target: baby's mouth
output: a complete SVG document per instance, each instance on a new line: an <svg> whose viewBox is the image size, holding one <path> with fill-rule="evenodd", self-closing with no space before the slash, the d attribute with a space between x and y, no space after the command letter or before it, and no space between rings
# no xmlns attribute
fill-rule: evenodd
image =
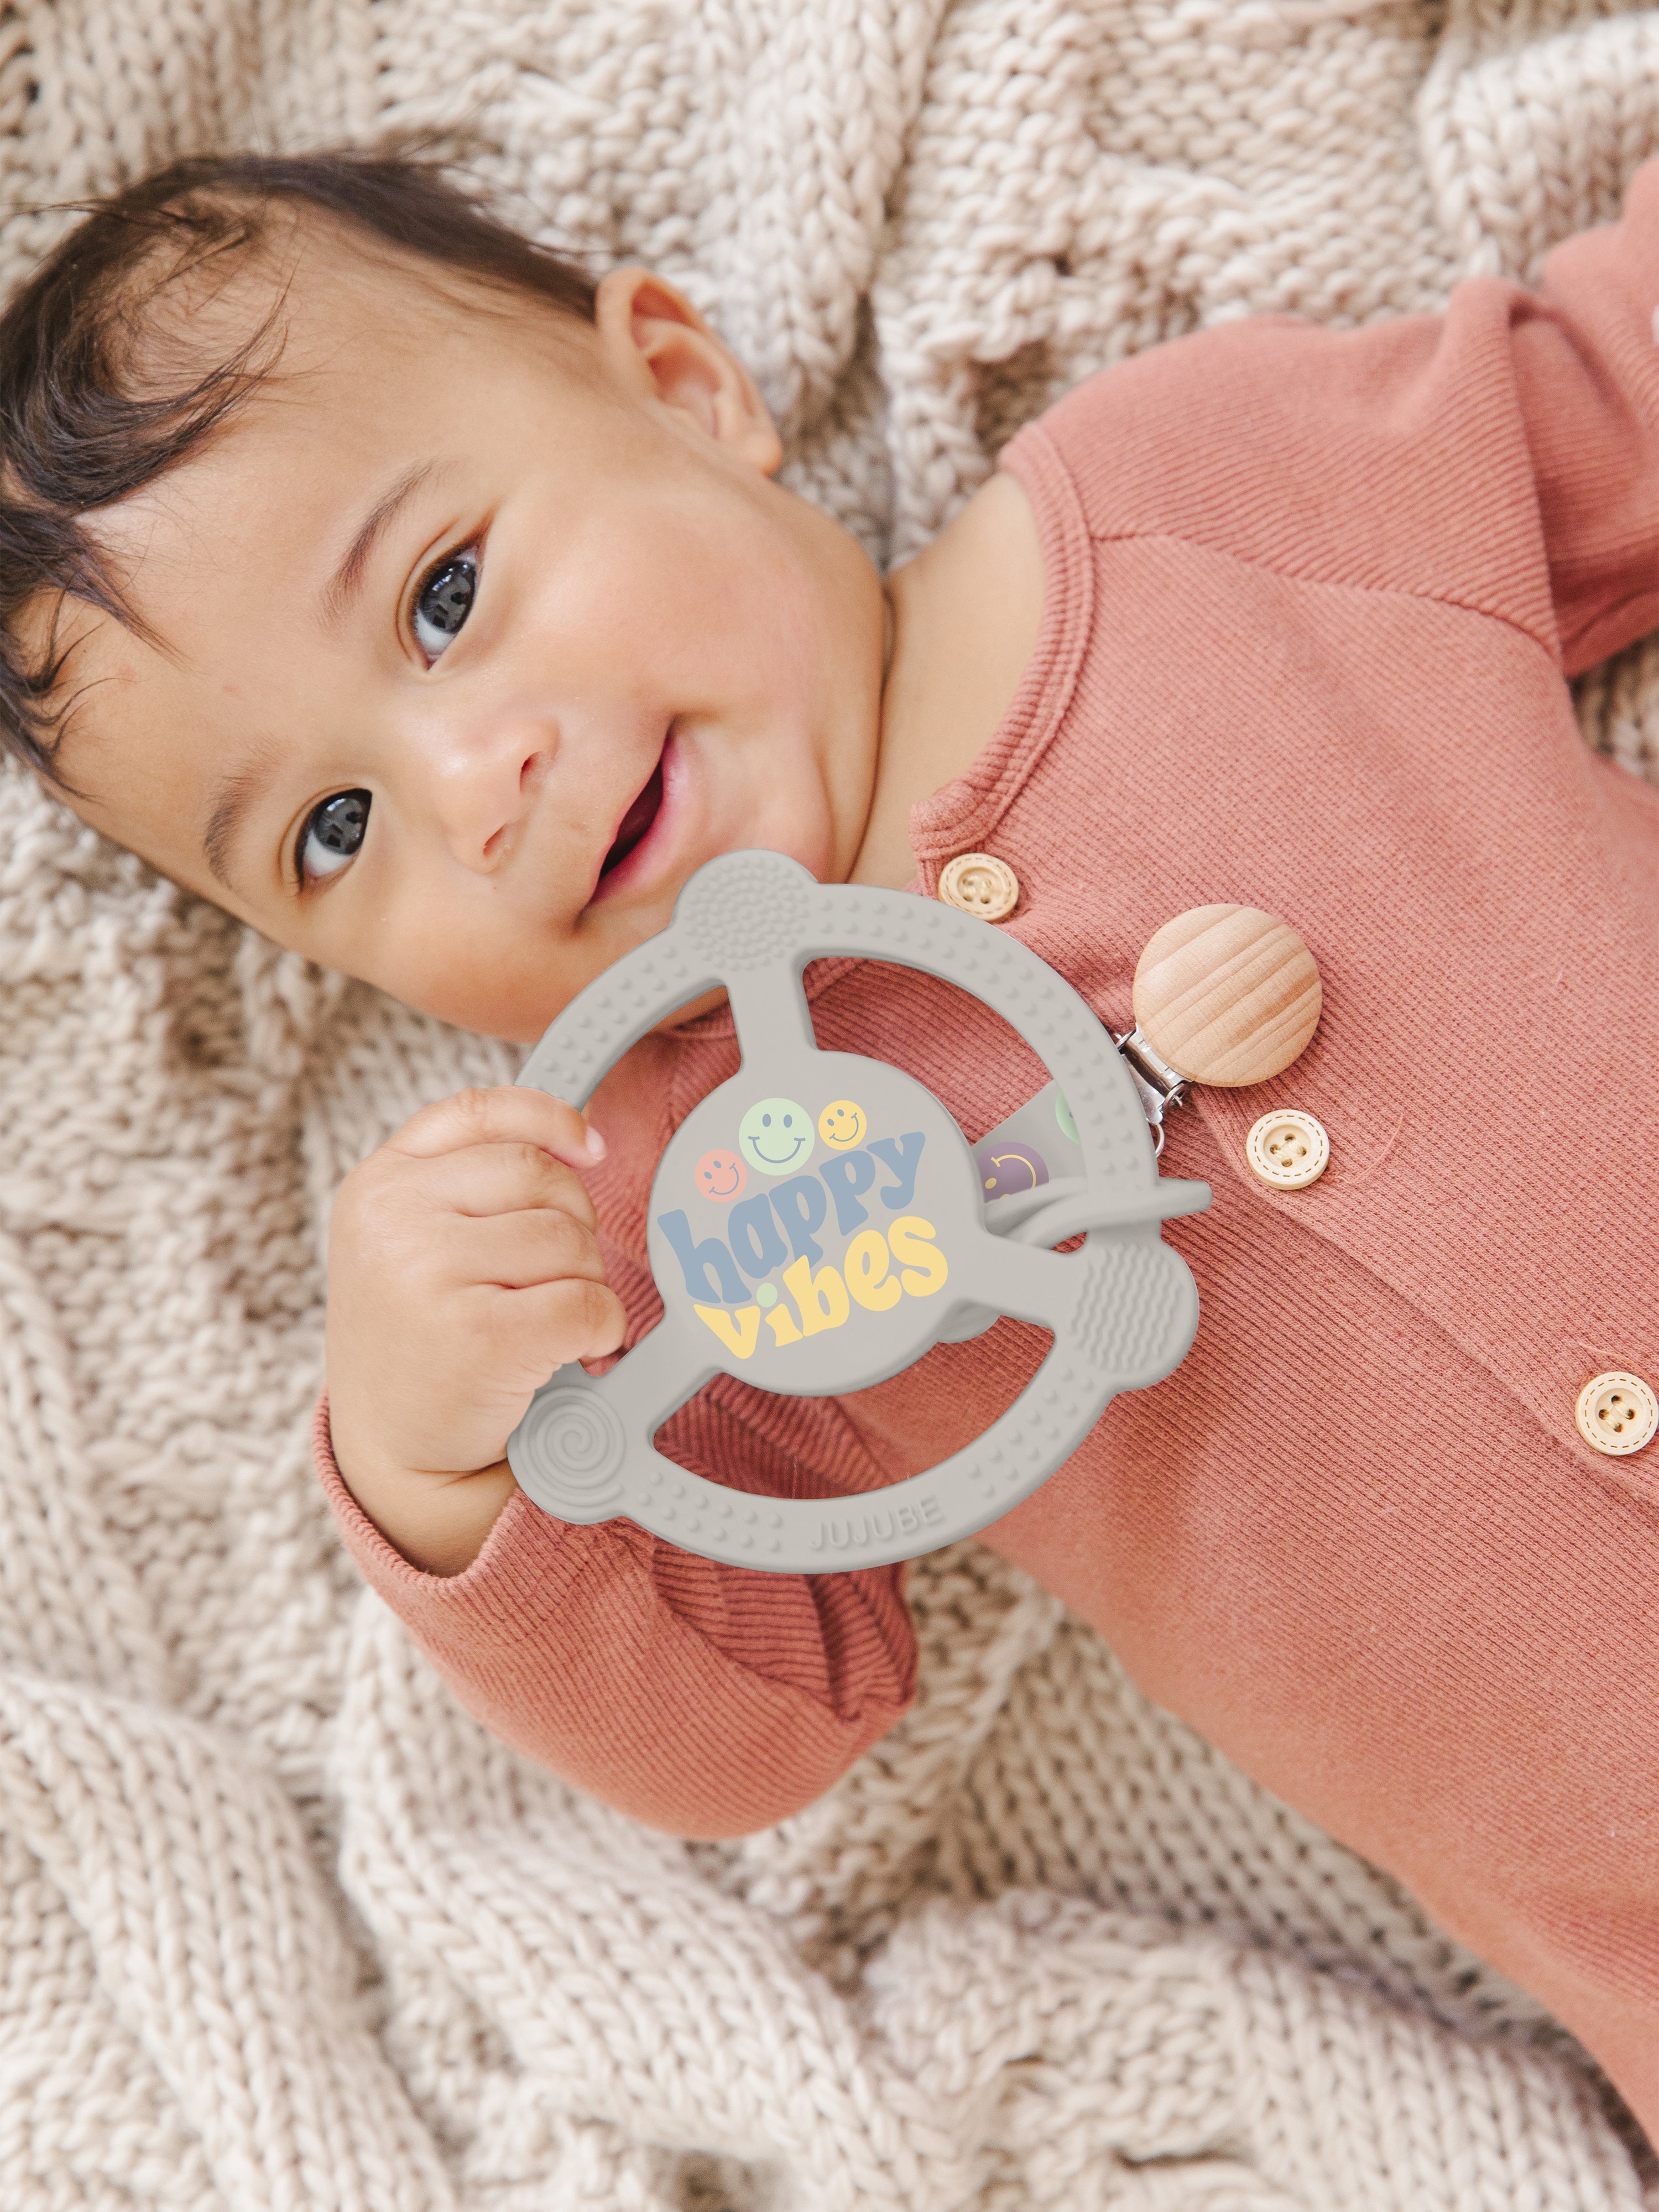
<svg viewBox="0 0 1659 2212"><path fill-rule="evenodd" d="M664 792L664 769L660 756L653 773L624 815L615 838L604 860L599 874L600 883L623 861L650 829L661 805Z"/></svg>

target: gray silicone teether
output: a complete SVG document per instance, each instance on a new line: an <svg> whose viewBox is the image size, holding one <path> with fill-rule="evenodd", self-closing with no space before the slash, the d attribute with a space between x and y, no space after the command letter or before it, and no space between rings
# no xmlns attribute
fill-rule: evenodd
<svg viewBox="0 0 1659 2212"><path fill-rule="evenodd" d="M647 1255L665 1304L662 1320L600 1379L568 1365L538 1391L507 1447L517 1482L550 1516L576 1523L622 1516L711 1559L782 1572L837 1571L908 1558L979 1529L1028 1496L1072 1453L1117 1391L1160 1381L1185 1357L1197 1326L1197 1293L1186 1264L1160 1240L1159 1223L1208 1206L1207 1185L1160 1177L1133 1080L1107 1032L1073 988L1018 939L941 902L871 888L820 885L792 860L747 850L712 860L684 885L670 927L592 983L547 1030L518 1079L582 1105L626 1048L684 1005L721 983L729 994L743 1066L689 1114L666 1147L652 1186ZM718 1370L787 1395L839 1395L896 1374L937 1341L970 1334L1002 1312L1052 1330L1052 1346L1021 1395L978 1440L928 1472L857 1498L788 1501L736 1492L683 1470L653 1447L661 1424ZM829 955L863 956L915 967L973 992L1017 1029L1060 1080L1021 1115L1054 1118L1079 1170L988 1199L986 1193L1028 1146L977 1161L950 1114L915 1080L878 1060L817 1049L799 980L807 962ZM1086 1242L1071 1255L1042 1249L1084 1231Z"/></svg>

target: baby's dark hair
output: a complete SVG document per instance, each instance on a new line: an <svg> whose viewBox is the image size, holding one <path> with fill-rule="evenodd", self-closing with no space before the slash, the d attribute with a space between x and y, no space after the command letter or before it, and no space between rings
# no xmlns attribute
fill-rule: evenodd
<svg viewBox="0 0 1659 2212"><path fill-rule="evenodd" d="M60 695L67 656L58 617L66 599L86 602L142 633L82 518L151 483L201 445L261 383L279 349L269 343L281 304L236 350L168 389L145 354L157 304L190 276L228 276L269 241L273 210L320 212L373 239L486 284L528 295L572 318L593 322L595 284L581 270L507 228L434 163L333 151L298 156L205 155L179 161L107 198L83 204L86 219L64 237L0 316L0 744L53 782L64 721L73 702ZM23 611L44 600L56 607L43 646L32 651L17 635Z"/></svg>

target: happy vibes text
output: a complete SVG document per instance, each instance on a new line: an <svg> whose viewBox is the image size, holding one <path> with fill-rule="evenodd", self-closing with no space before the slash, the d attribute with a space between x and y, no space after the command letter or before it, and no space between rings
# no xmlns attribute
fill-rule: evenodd
<svg viewBox="0 0 1659 2212"><path fill-rule="evenodd" d="M732 1207L727 1236L696 1238L684 1209L658 1214L656 1223L678 1260L695 1312L735 1358L746 1360L757 1348L763 1319L781 1347L845 1324L854 1304L872 1313L888 1312L903 1295L928 1297L944 1286L950 1271L932 1223L903 1209L911 1204L926 1138L919 1130L846 1152ZM814 1232L823 1228L833 1206L836 1232L850 1238L839 1267L823 1263L823 1249ZM896 1216L883 1228L872 1224L866 1194ZM778 1299L766 1279L779 1268L795 1310ZM891 1178L876 1188L878 1168Z"/></svg>

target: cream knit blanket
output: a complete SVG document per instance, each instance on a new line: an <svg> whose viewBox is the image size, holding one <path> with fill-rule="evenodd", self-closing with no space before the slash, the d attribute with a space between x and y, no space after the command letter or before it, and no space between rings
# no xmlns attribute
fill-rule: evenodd
<svg viewBox="0 0 1659 2212"><path fill-rule="evenodd" d="M14 774L0 778L0 2196L7 2212L1092 2212L1605 2211L1642 2205L1644 2180L1581 2057L1528 2002L1438 1936L1395 1887L1263 1794L1136 1692L1097 1638L972 1545L921 1565L913 1584L926 1661L917 1709L825 1802L747 1843L688 1848L645 1833L507 1753L462 1714L344 1563L307 1467L305 1426L319 1376L322 1224L343 1170L423 1099L514 1072L514 1057L303 968L100 842ZM0 12L1 282L15 283L57 221L29 213L205 144L441 143L470 160L520 220L566 245L653 261L686 283L759 372L790 441L792 479L887 556L914 548L950 514L1013 426L1098 364L1204 323L1266 309L1344 323L1434 306L1462 270L1529 270L1553 239L1612 211L1634 164L1659 144L1659 15L1543 0L10 0ZM1659 708L1643 653L1584 687L1594 739L1650 769Z"/></svg>

